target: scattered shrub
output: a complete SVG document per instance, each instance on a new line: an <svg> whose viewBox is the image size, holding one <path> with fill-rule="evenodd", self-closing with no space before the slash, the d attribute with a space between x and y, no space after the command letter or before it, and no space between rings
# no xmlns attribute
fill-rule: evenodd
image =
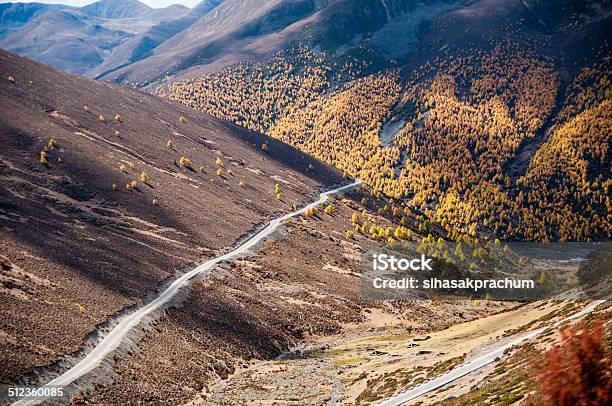
<svg viewBox="0 0 612 406"><path fill-rule="evenodd" d="M318 213L317 212L316 208L312 207L310 207L306 209L303 214L304 216L305 217L309 217L314 216Z"/></svg>
<svg viewBox="0 0 612 406"><path fill-rule="evenodd" d="M128 171L126 166L122 164L121 164L119 168L121 172L127 173Z"/></svg>
<svg viewBox="0 0 612 406"><path fill-rule="evenodd" d="M181 156L179 160L179 165L182 166L186 168L192 168L192 161L188 158L184 156Z"/></svg>
<svg viewBox="0 0 612 406"><path fill-rule="evenodd" d="M14 78L10 73L7 78L9 82L14 83L15 83L15 79Z"/></svg>
<svg viewBox="0 0 612 406"><path fill-rule="evenodd" d="M46 150L45 152L44 150L40 152L40 156L39 161L41 164L47 164Z"/></svg>
<svg viewBox="0 0 612 406"><path fill-rule="evenodd" d="M154 205L158 205L158 199L154 198L152 200L152 204Z"/></svg>
<svg viewBox="0 0 612 406"><path fill-rule="evenodd" d="M282 191L279 183L275 183L275 187L274 191L277 200L282 200Z"/></svg>
<svg viewBox="0 0 612 406"><path fill-rule="evenodd" d="M329 204L325 207L324 211L326 214L331 215L333 213L334 209L333 205Z"/></svg>
<svg viewBox="0 0 612 406"><path fill-rule="evenodd" d="M166 143L166 147L170 149L174 150L174 143L170 140L169 139Z"/></svg>
<svg viewBox="0 0 612 406"><path fill-rule="evenodd" d="M140 181L146 184L147 183L151 180L150 179L149 175L145 172L143 171L140 175L139 180L140 178Z"/></svg>
<svg viewBox="0 0 612 406"><path fill-rule="evenodd" d="M121 115L117 113L114 117L115 121L119 122L123 122L123 119Z"/></svg>
<svg viewBox="0 0 612 406"><path fill-rule="evenodd" d="M221 176L219 177L223 176L223 172L222 168L219 168L216 172L217 176Z"/></svg>
<svg viewBox="0 0 612 406"><path fill-rule="evenodd" d="M223 162L220 157L217 157L215 163L218 166L222 166L223 164Z"/></svg>
<svg viewBox="0 0 612 406"><path fill-rule="evenodd" d="M261 149L264 151L268 151L269 149L269 147L267 141L265 142L261 145Z"/></svg>
<svg viewBox="0 0 612 406"><path fill-rule="evenodd" d="M99 121L101 122L105 122L105 116L101 114L99 116Z"/></svg>
<svg viewBox="0 0 612 406"><path fill-rule="evenodd" d="M114 133L114 134L116 137L120 137L121 134L119 130L115 130Z"/></svg>
<svg viewBox="0 0 612 406"><path fill-rule="evenodd" d="M117 189L117 184L115 183L112 184L112 189L115 190Z"/></svg>
<svg viewBox="0 0 612 406"><path fill-rule="evenodd" d="M180 116L179 118L179 122L182 124L186 124L186 122L187 122L185 117L184 116Z"/></svg>
<svg viewBox="0 0 612 406"><path fill-rule="evenodd" d="M345 232L345 236L349 239L353 239L354 237L354 232L349 230Z"/></svg>
<svg viewBox="0 0 612 406"><path fill-rule="evenodd" d="M84 111L89 112L87 113L91 113L92 109L91 111L91 108L86 105L84 106L83 107Z"/></svg>
<svg viewBox="0 0 612 406"><path fill-rule="evenodd" d="M245 187L245 183L242 181L240 181L239 184L240 187L244 188Z"/></svg>

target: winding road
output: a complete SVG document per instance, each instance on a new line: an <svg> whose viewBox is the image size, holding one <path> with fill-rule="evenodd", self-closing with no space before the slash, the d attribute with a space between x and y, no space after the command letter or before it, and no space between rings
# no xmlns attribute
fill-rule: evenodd
<svg viewBox="0 0 612 406"><path fill-rule="evenodd" d="M129 332L138 325L145 317L158 310L168 303L182 288L189 285L192 279L203 273L211 270L218 264L248 251L272 233L286 220L301 214L310 208L315 207L322 203L326 202L331 195L342 193L352 189L362 182L358 180L349 184L321 193L317 200L300 209L277 218L271 221L262 229L229 252L209 260L201 264L176 280L169 286L154 300L130 314L125 316L85 357L72 367L43 386L66 386L88 373L101 364L105 357L118 347ZM25 406L39 401L24 399L13 403L13 405Z"/></svg>
<svg viewBox="0 0 612 406"><path fill-rule="evenodd" d="M566 322L583 316L593 311L599 305L609 299L594 301L580 311L557 322L552 325L539 328L517 336L493 350L466 363L436 378L397 395L386 399L377 404L381 406L395 406L404 404L421 396L444 386L495 361L498 357L500 358L508 348L510 348L538 335L546 329L550 327L557 327Z"/></svg>

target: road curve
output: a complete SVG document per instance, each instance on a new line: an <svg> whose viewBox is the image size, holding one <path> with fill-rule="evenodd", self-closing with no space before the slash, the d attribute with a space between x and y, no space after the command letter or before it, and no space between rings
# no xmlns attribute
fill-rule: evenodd
<svg viewBox="0 0 612 406"><path fill-rule="evenodd" d="M201 264L176 280L169 286L154 300L130 314L123 317L117 325L79 362L59 376L49 382L43 386L66 386L88 373L101 364L105 357L120 345L123 338L147 316L169 302L181 289L189 284L192 279L204 272L208 271L218 264L246 252L272 233L286 220L301 214L307 210L327 201L329 196L347 191L359 185L361 181L357 180L349 184L321 193L317 200L300 209L282 216L271 221L261 230L240 244L230 252L209 260ZM14 405L23 406L32 404L39 401L23 399L12 404Z"/></svg>
<svg viewBox="0 0 612 406"><path fill-rule="evenodd" d="M444 374L437 378L417 386L411 389L382 401L376 404L383 406L395 406L403 404L450 383L493 362L504 354L505 350L533 337L537 336L550 326L539 328L520 335L507 342L486 354L476 358ZM580 317L593 311L599 305L609 299L597 300L592 302L579 312L574 314L555 323L552 327L556 327L563 323Z"/></svg>

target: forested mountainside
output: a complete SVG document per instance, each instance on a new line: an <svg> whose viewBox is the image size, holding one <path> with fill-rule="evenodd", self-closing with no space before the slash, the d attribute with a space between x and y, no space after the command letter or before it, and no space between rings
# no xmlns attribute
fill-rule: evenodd
<svg viewBox="0 0 612 406"><path fill-rule="evenodd" d="M504 1L480 0L420 22L416 49L401 56L379 46L376 39L392 33L390 26L407 20L410 12L398 9L396 16L389 14L389 24L369 36L351 35L351 41L324 43L321 38L337 38L328 30L343 28L337 15L303 26L301 36L267 59L242 62L203 76L173 80L157 89L162 95L286 142L333 165L371 185L375 193L386 194L410 208L422 211L429 220L442 226L453 239L482 234L510 240L584 240L610 238L612 231L610 191L611 88L610 83L610 2ZM371 3L348 2L341 13L356 18L358 11L370 10Z"/></svg>

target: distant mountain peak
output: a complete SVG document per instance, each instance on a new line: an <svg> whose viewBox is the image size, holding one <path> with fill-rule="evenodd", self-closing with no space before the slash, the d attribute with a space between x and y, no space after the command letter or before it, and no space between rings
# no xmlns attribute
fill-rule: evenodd
<svg viewBox="0 0 612 406"><path fill-rule="evenodd" d="M153 10L152 8L137 0L101 0L80 8L80 11L90 16L111 19L127 18L138 17L146 14Z"/></svg>

